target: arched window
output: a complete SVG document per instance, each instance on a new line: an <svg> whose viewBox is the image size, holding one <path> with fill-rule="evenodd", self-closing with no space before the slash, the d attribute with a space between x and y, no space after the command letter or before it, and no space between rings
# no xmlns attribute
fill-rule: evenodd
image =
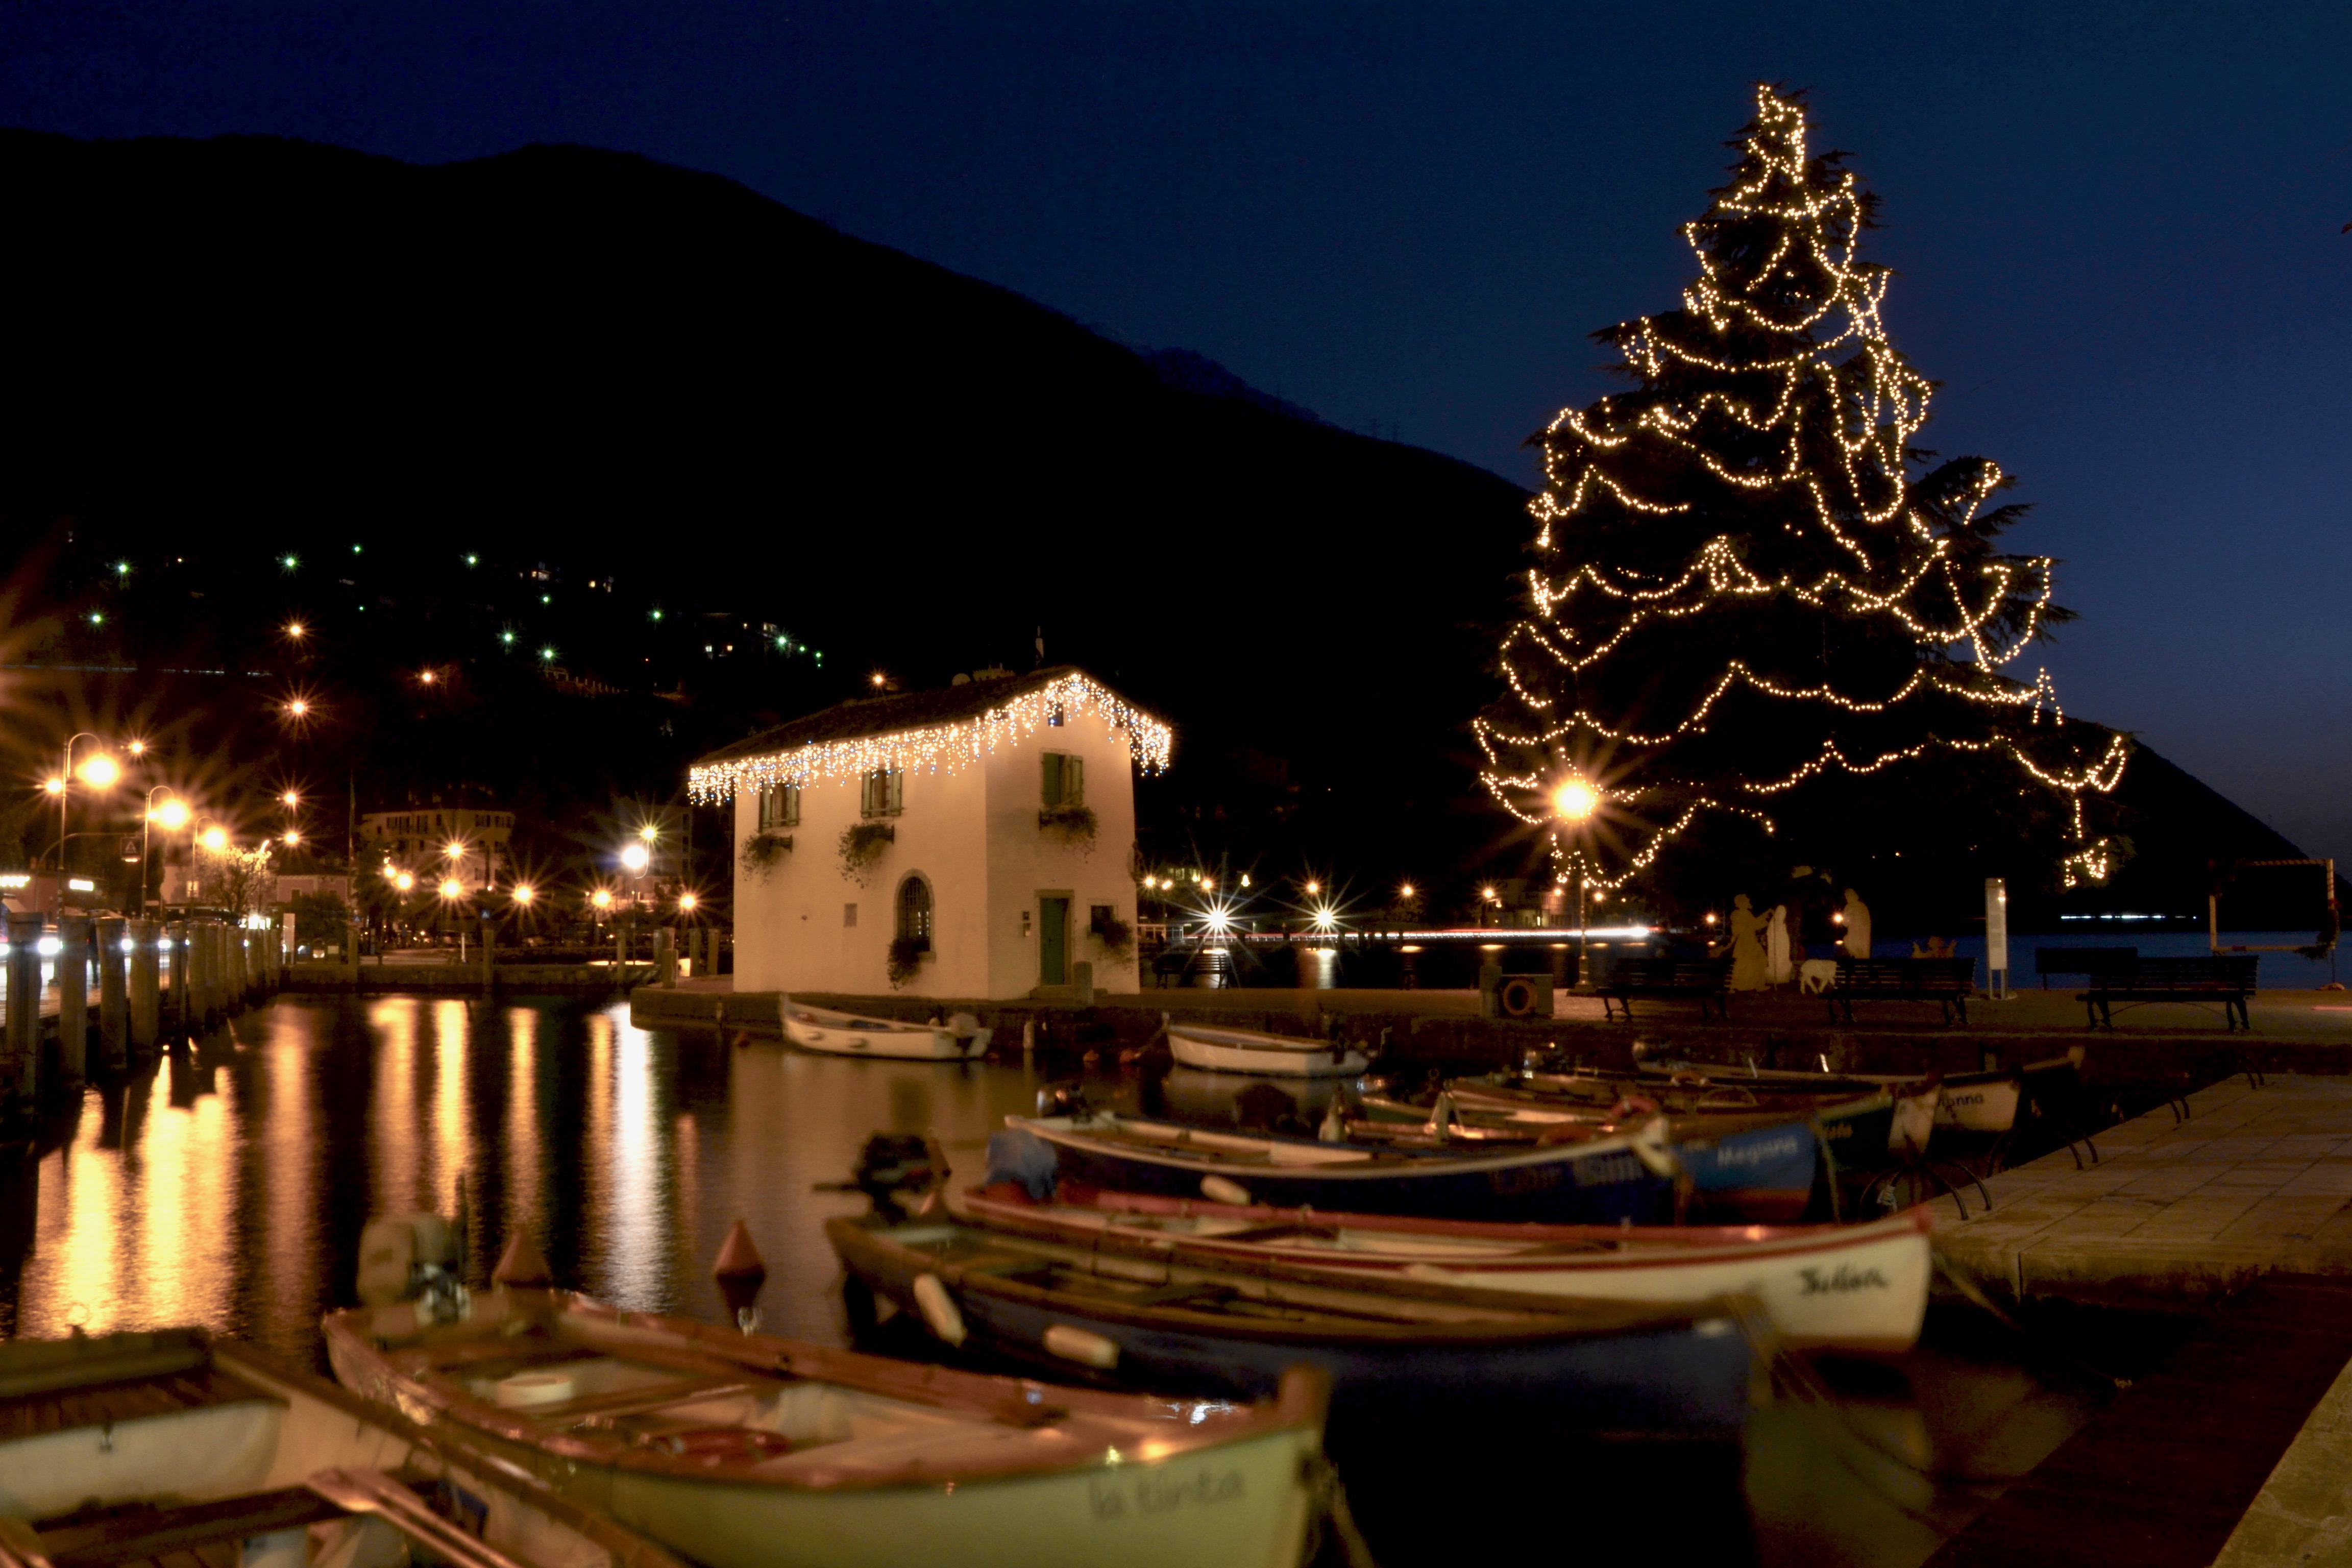
<svg viewBox="0 0 2352 1568"><path fill-rule="evenodd" d="M928 946L932 933L932 892L928 883L920 875L909 875L901 882L898 899L897 934L901 938L916 939Z"/></svg>

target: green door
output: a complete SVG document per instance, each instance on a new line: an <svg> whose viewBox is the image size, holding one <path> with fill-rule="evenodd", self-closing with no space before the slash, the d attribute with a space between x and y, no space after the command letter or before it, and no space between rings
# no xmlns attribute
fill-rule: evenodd
<svg viewBox="0 0 2352 1568"><path fill-rule="evenodd" d="M1047 985L1061 985L1067 983L1068 929L1071 900L1068 897L1040 897L1040 984Z"/></svg>

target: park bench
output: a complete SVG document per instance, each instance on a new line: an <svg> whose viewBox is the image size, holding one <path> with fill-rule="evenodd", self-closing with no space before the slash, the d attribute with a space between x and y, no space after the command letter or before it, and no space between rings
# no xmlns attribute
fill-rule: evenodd
<svg viewBox="0 0 2352 1568"><path fill-rule="evenodd" d="M2255 955L2220 955L2195 957L2136 959L2131 964L2105 969L2091 975L2090 987L2077 996L2085 1005L2089 1026L2112 1028L2112 1004L2185 1003L2196 1005L2221 1002L2228 1028L2251 1027L2246 1007L2256 984L2259 958Z"/></svg>
<svg viewBox="0 0 2352 1568"><path fill-rule="evenodd" d="M2137 958L2137 947L2044 947L2036 949L2035 968L2044 990L2049 989L2049 976L2055 974L2074 974L2095 976L2110 968L2134 963Z"/></svg>
<svg viewBox="0 0 2352 1568"><path fill-rule="evenodd" d="M1636 998L1697 1000L1703 1019L1711 1003L1727 1022L1727 1002L1730 992L1731 959L1628 958L1619 959L1596 988L1604 1004L1604 1018L1614 1018L1621 1008L1624 1021L1632 1021L1632 1001Z"/></svg>
<svg viewBox="0 0 2352 1568"><path fill-rule="evenodd" d="M1967 958L1899 958L1878 960L1837 960L1835 979L1824 991L1832 1022L1853 1023L1853 1004L1855 1000L1935 1002L1942 1008L1944 1022L1950 1023L1956 1012L1960 1023L1967 1024L1966 1002L1974 988L1975 960Z"/></svg>

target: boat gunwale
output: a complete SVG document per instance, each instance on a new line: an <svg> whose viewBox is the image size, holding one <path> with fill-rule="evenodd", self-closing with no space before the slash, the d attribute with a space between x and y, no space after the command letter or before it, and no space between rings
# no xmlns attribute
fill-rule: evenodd
<svg viewBox="0 0 2352 1568"><path fill-rule="evenodd" d="M921 1406L1025 1426L1045 1426L1035 1417L1055 1411L1135 1419L1140 1406L1166 1407L1180 1401L998 1376L718 1328L661 1314L632 1312L572 1293L509 1287L474 1296L474 1303L499 1302L495 1316L413 1328L411 1342L439 1330L444 1343L507 1334L509 1322L537 1321L553 1339L619 1357L686 1340L691 1348L784 1381L828 1383ZM394 1309L351 1308L327 1315L321 1331L372 1373L453 1422L495 1441L563 1462L720 1486L751 1487L804 1493L935 1490L943 1485L1025 1480L1097 1468L1103 1461L1093 1451L1026 1458L987 1468L845 1473L817 1468L784 1476L760 1472L777 1457L719 1460L674 1455L609 1434L593 1439L538 1426L528 1406L510 1407L400 1371L361 1323ZM1219 1426L1169 1421L1155 1464L1307 1428L1318 1443L1329 1396L1329 1380L1313 1368L1285 1374L1274 1400L1237 1404ZM1006 1386L1031 1394L1028 1399L1000 1391ZM820 1445L793 1452L822 1452Z"/></svg>
<svg viewBox="0 0 2352 1568"><path fill-rule="evenodd" d="M1622 1227L1444 1220L1422 1216L1360 1215L1262 1205L1240 1205L1105 1191L1093 1193L1094 1202L1035 1204L994 1197L977 1185L958 1195L956 1203L985 1227L1029 1226L1157 1257L1198 1247L1235 1265L1261 1258L1269 1266L1318 1272L1377 1277L1418 1262L1466 1273L1552 1272L1564 1268L1611 1272L1755 1261L1784 1261L1934 1233L1931 1215L1924 1205L1871 1222L1829 1226L1663 1226ZM1121 1215L1207 1217L1499 1242L1558 1243L1636 1240L1639 1251L1499 1255L1496 1258L1451 1261L1377 1251L1278 1252L1279 1241L1258 1244L1211 1236L1174 1236L1157 1230L1118 1227ZM1056 1218L1055 1210L1102 1214L1101 1226Z"/></svg>
<svg viewBox="0 0 2352 1568"><path fill-rule="evenodd" d="M1189 1264L1175 1265L1198 1274L1238 1273L1256 1284L1286 1284L1330 1295L1369 1296L1401 1302L1449 1303L1494 1312L1493 1319L1421 1323L1287 1322L1203 1311L1174 1304L1139 1304L1108 1297L1086 1297L929 1255L891 1236L890 1231L936 1226L938 1220L891 1226L845 1216L827 1221L827 1234L846 1264L855 1268L853 1252L866 1252L869 1266L910 1277L931 1272L952 1289L998 1297L1050 1314L1090 1319L1129 1329L1168 1331L1272 1345L1358 1351L1487 1349L1514 1345L1551 1345L1637 1333L1687 1333L1710 1321L1740 1322L1739 1309L1719 1297L1684 1302L1633 1302L1620 1300L1545 1297L1449 1283L1433 1286L1408 1279L1286 1279L1277 1274ZM965 1223L960 1226L1030 1248L1059 1246L1084 1256L1087 1247L999 1232Z"/></svg>
<svg viewBox="0 0 2352 1568"><path fill-rule="evenodd" d="M1620 1131L1588 1140L1512 1145L1507 1149L1465 1154L1402 1152L1391 1150L1364 1150L1364 1160L1342 1163L1280 1164L1246 1165L1235 1161L1186 1156L1186 1149L1153 1143L1129 1144L1089 1137L1074 1126L1053 1126L1061 1118L1042 1119L1007 1113L1006 1127L1027 1131L1045 1141L1084 1152L1105 1151L1113 1155L1199 1173L1233 1174L1239 1173L1262 1179L1336 1181L1432 1180L1536 1165L1570 1163L1622 1152L1640 1160L1636 1134ZM1270 1147L1284 1143L1284 1140L1268 1138L1247 1141ZM1298 1140L1300 1146L1329 1148ZM1197 1143L1188 1147L1205 1151L1210 1146Z"/></svg>

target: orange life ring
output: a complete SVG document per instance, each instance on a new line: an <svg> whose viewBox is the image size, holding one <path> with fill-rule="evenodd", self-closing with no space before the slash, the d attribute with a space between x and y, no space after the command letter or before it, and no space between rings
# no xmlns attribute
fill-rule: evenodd
<svg viewBox="0 0 2352 1568"><path fill-rule="evenodd" d="M1498 994L1499 1008L1507 1017L1524 1018L1533 1016L1536 1010L1538 996L1535 984L1524 977L1511 977L1503 982Z"/></svg>

